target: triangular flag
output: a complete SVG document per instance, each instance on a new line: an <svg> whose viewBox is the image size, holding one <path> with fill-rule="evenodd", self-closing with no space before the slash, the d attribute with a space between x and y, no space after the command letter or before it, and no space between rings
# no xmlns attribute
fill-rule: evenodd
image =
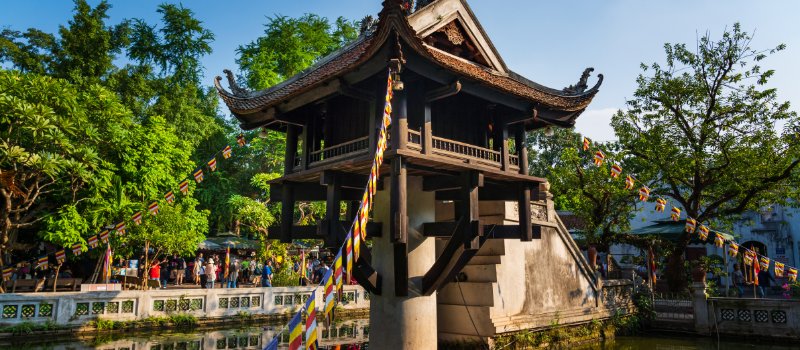
<svg viewBox="0 0 800 350"><path fill-rule="evenodd" d="M212 172L216 170L217 164L216 158L211 158L207 163Z"/></svg>
<svg viewBox="0 0 800 350"><path fill-rule="evenodd" d="M225 159L229 159L231 156L232 149L230 145L227 145L222 151L223 158Z"/></svg>
<svg viewBox="0 0 800 350"><path fill-rule="evenodd" d="M179 185L179 189L180 191L183 195L187 195L188 193L189 182L188 179L184 179Z"/></svg>
<svg viewBox="0 0 800 350"><path fill-rule="evenodd" d="M157 201L154 201L148 205L148 212L152 215L157 215L159 211L159 205Z"/></svg>
<svg viewBox="0 0 800 350"><path fill-rule="evenodd" d="M172 204L174 201L175 196L174 195L173 191L170 191L166 193L164 197L167 202L167 203Z"/></svg>
<svg viewBox="0 0 800 350"><path fill-rule="evenodd" d="M136 225L140 225L142 221L142 215L141 211L137 212L131 217L131 219Z"/></svg>
<svg viewBox="0 0 800 350"><path fill-rule="evenodd" d="M193 173L194 178L197 183L201 183L203 180L203 173L202 169L198 168Z"/></svg>

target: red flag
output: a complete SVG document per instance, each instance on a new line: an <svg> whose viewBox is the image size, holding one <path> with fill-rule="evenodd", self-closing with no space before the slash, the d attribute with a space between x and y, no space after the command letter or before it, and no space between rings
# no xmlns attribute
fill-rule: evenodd
<svg viewBox="0 0 800 350"><path fill-rule="evenodd" d="M650 269L649 274L650 272L650 278L652 281L653 285L655 285L657 281L656 270L656 266L654 252L652 248L652 247L649 248L648 257L648 262Z"/></svg>
<svg viewBox="0 0 800 350"><path fill-rule="evenodd" d="M758 286L759 284L758 273L759 275L760 269L760 264L757 262L753 264L753 281L754 285Z"/></svg>

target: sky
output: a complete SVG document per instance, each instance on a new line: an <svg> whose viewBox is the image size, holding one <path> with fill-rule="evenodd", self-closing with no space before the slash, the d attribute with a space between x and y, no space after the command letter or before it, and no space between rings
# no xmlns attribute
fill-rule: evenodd
<svg viewBox="0 0 800 350"><path fill-rule="evenodd" d="M755 33L752 48L765 49L784 43L788 48L762 62L764 68L775 69L776 73L769 86L778 89L780 99L792 102L792 109L798 111L800 92L800 37L800 1L687 0L651 1L617 0L593 1L468 0L469 4L509 68L539 83L559 89L577 82L584 68L592 67L605 78L599 93L583 115L577 120L576 129L598 142L615 138L609 124L612 113L625 106L625 101L634 94L640 63L664 62L663 43L686 43L690 48L706 31L716 38L738 21L744 30ZM299 16L305 13L314 13L332 20L340 16L355 20L379 12L381 0L355 0L337 1L303 0L219 1L198 0L182 2L216 35L212 48L214 52L203 59L207 84L225 68L236 70L236 48L260 37L268 17L278 15ZM72 17L72 1L40 0L18 1L0 0L0 27L21 30L31 27L54 33ZM131 0L127 1L111 1L109 24L117 23L125 18L142 18L151 23L158 23L157 5L165 1ZM596 81L594 76L589 81L590 87ZM90 0L95 6L98 0Z"/></svg>

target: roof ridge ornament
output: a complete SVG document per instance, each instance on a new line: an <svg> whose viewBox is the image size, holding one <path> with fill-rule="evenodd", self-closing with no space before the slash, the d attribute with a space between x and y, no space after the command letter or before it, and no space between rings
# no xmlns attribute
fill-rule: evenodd
<svg viewBox="0 0 800 350"><path fill-rule="evenodd" d="M377 28L378 20L370 15L366 15L360 22L360 35L369 35L373 33Z"/></svg>
<svg viewBox="0 0 800 350"><path fill-rule="evenodd" d="M232 72L228 69L224 69L223 72L226 76L229 86L232 95L236 97L248 97L252 95L252 92L246 89L239 86L236 81L235 77ZM218 75L215 79L215 84L218 90L224 91L220 83L222 78Z"/></svg>
<svg viewBox="0 0 800 350"><path fill-rule="evenodd" d="M587 88L590 92L598 90L603 80L603 74L597 74L598 81L590 90L588 87L588 79L593 71L594 71L594 67L587 67L583 72L578 82L574 85L562 89L563 92L576 95L582 94L587 91Z"/></svg>

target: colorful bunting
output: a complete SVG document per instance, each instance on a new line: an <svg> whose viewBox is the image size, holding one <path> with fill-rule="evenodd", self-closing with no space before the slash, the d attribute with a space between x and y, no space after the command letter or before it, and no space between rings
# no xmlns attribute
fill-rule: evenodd
<svg viewBox="0 0 800 350"><path fill-rule="evenodd" d="M37 262L36 269L47 269L49 260L48 255L47 257L46 255L39 258L38 258Z"/></svg>
<svg viewBox="0 0 800 350"><path fill-rule="evenodd" d="M183 195L187 195L188 193L189 182L188 179L184 179L179 185L179 189L180 191ZM201 177L202 179L202 174Z"/></svg>
<svg viewBox="0 0 800 350"><path fill-rule="evenodd" d="M131 218L132 220L136 225L140 225L142 221L142 215L141 211L137 211Z"/></svg>
<svg viewBox="0 0 800 350"><path fill-rule="evenodd" d="M63 263L66 259L66 254L64 250L63 249L55 253L56 260L59 265Z"/></svg>
<svg viewBox="0 0 800 350"><path fill-rule="evenodd" d="M673 206L671 210L671 219L674 221L679 221L680 219L681 213L681 209L677 207Z"/></svg>
<svg viewBox="0 0 800 350"><path fill-rule="evenodd" d="M759 284L759 280L758 276L760 271L760 265L757 261L754 265L753 263L753 285L758 286ZM754 258L755 257L755 253L753 253Z"/></svg>
<svg viewBox="0 0 800 350"><path fill-rule="evenodd" d="M97 247L98 243L98 239L97 235L93 235L95 236L91 236L87 241L88 245L89 243L90 248L93 248Z"/></svg>
<svg viewBox="0 0 800 350"><path fill-rule="evenodd" d="M172 204L174 201L175 197L173 191L170 191L166 193L164 197L167 203Z"/></svg>
<svg viewBox="0 0 800 350"><path fill-rule="evenodd" d="M770 262L770 260L768 257L762 256L759 259L760 269L765 271L768 270Z"/></svg>
<svg viewBox="0 0 800 350"><path fill-rule="evenodd" d="M341 247L334 259L334 279L336 284L337 296L340 299L342 295L343 284L342 277L342 252Z"/></svg>
<svg viewBox="0 0 800 350"><path fill-rule="evenodd" d="M243 134L239 134L237 137L237 144L240 146L245 146L246 144L246 140Z"/></svg>
<svg viewBox="0 0 800 350"><path fill-rule="evenodd" d="M662 198L658 198L657 200L656 198L656 206L655 210L658 212L664 212L667 202L666 200Z"/></svg>
<svg viewBox="0 0 800 350"><path fill-rule="evenodd" d="M79 243L72 245L72 251L73 255L78 256L82 254L83 245Z"/></svg>
<svg viewBox="0 0 800 350"><path fill-rule="evenodd" d="M628 175L625 180L625 189L630 190L634 188L635 184L634 178L632 176Z"/></svg>
<svg viewBox="0 0 800 350"><path fill-rule="evenodd" d="M302 326L301 319L302 309L295 314L295 315L290 321L288 326L289 330L289 350L295 350L299 349L302 344Z"/></svg>
<svg viewBox="0 0 800 350"><path fill-rule="evenodd" d="M325 276L323 277L324 285L324 314L327 320L331 321L331 313L334 307L334 290L333 269L329 269Z"/></svg>
<svg viewBox="0 0 800 350"><path fill-rule="evenodd" d="M734 242L730 242L728 248L728 254L732 257L736 257L736 256L738 253L738 244Z"/></svg>
<svg viewBox="0 0 800 350"><path fill-rule="evenodd" d="M349 280L351 277L353 260L352 241L352 231L346 235L345 240L345 244L346 266L346 276Z"/></svg>
<svg viewBox="0 0 800 350"><path fill-rule="evenodd" d="M714 243L717 247L722 248L724 244L724 239L722 235L718 233L715 233L715 239Z"/></svg>
<svg viewBox="0 0 800 350"><path fill-rule="evenodd" d="M125 222L119 222L116 226L115 224L115 229L117 233L117 235L124 235L126 232L126 226Z"/></svg>
<svg viewBox="0 0 800 350"><path fill-rule="evenodd" d="M704 225L701 225L698 230L698 235L701 241L705 241L707 239L709 232L709 228Z"/></svg>
<svg viewBox="0 0 800 350"><path fill-rule="evenodd" d="M647 201L650 195L650 190L647 186L643 186L639 191L639 200L645 202Z"/></svg>
<svg viewBox="0 0 800 350"><path fill-rule="evenodd" d="M148 205L148 212L152 215L154 216L158 214L159 210L159 203L156 201L154 201Z"/></svg>
<svg viewBox="0 0 800 350"><path fill-rule="evenodd" d="M787 276L788 280L792 282L796 282L797 278L797 269L795 268L789 268L788 271Z"/></svg>
<svg viewBox="0 0 800 350"><path fill-rule="evenodd" d="M583 150L585 151L589 150L590 146L590 142L588 138L584 137L583 140Z"/></svg>
<svg viewBox="0 0 800 350"><path fill-rule="evenodd" d="M229 159L231 156L232 149L230 145L227 145L222 151L223 158L225 159Z"/></svg>
<svg viewBox="0 0 800 350"><path fill-rule="evenodd" d="M752 252L749 250L745 249L745 251L743 255L743 264L749 266L753 264L753 259Z"/></svg>
<svg viewBox="0 0 800 350"><path fill-rule="evenodd" d="M783 277L784 275L784 264L780 262L776 261L775 260L774 267L774 272L776 277Z"/></svg>
<svg viewBox="0 0 800 350"><path fill-rule="evenodd" d="M603 164L605 157L604 153L602 151L598 151L595 153L594 160L594 164L599 167L600 166Z"/></svg>
<svg viewBox="0 0 800 350"><path fill-rule="evenodd" d="M217 164L216 158L215 157L213 158L207 162L208 166L211 170L212 172L216 170Z"/></svg>
<svg viewBox="0 0 800 350"><path fill-rule="evenodd" d="M202 169L198 168L193 173L194 178L197 183L201 183L203 180L203 173Z"/></svg>
<svg viewBox="0 0 800 350"><path fill-rule="evenodd" d="M13 275L13 268L9 267L8 268L4 268L2 271L2 277L4 281L6 281L10 280Z"/></svg>
<svg viewBox="0 0 800 350"><path fill-rule="evenodd" d="M305 337L306 350L318 350L318 337L316 315L315 296L316 290L314 290L308 299L305 305L304 309L306 310Z"/></svg>
<svg viewBox="0 0 800 350"><path fill-rule="evenodd" d="M611 177L615 179L621 174L622 170L622 168L617 164L613 164L611 168Z"/></svg>
<svg viewBox="0 0 800 350"><path fill-rule="evenodd" d="M697 224L695 219L691 218L687 218L685 226L685 231L688 233L692 233L695 231L696 225Z"/></svg>
<svg viewBox="0 0 800 350"><path fill-rule="evenodd" d="M109 232L108 230L103 230L99 235L100 241L105 244L106 243L108 242Z"/></svg>

